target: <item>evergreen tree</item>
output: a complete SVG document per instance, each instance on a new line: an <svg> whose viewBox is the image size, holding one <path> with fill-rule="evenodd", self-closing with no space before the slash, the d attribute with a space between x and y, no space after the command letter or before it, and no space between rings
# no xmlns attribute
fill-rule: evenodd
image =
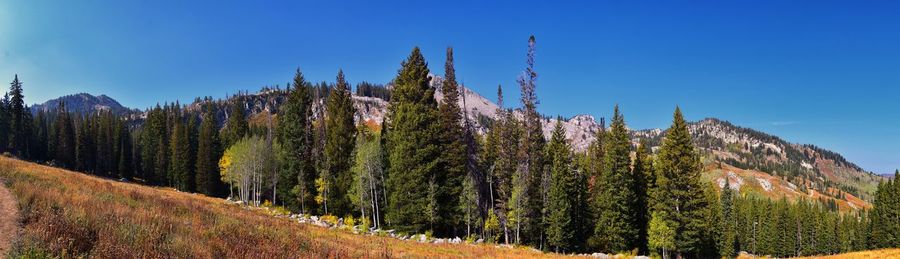
<svg viewBox="0 0 900 259"><path fill-rule="evenodd" d="M182 120L175 120L172 134L170 142L170 156L169 171L173 178L174 187L179 190L187 192L191 192L194 191L194 174L192 168L196 166L190 163L189 159L191 151L188 128Z"/></svg>
<svg viewBox="0 0 900 259"><path fill-rule="evenodd" d="M646 139L641 138L635 154L635 158L632 170L635 186L633 189L637 198L634 208L637 213L637 221L636 226L639 232L637 236L637 245L641 254L648 254L647 239L647 229L649 228L650 212L650 192L654 187L656 177L652 167L652 153Z"/></svg>
<svg viewBox="0 0 900 259"><path fill-rule="evenodd" d="M733 192L728 181L728 176L725 174L725 185L722 189L720 197L721 211L721 215L720 228L723 230L719 245L719 250L722 256L728 257L730 258L736 256L736 244L737 240L736 238L735 219L733 211ZM790 228L792 231L794 228Z"/></svg>
<svg viewBox="0 0 900 259"><path fill-rule="evenodd" d="M213 107L210 103L207 102L200 127L198 143L196 166L196 188L198 192L211 196L222 196L224 184L221 179L218 166L218 162L221 157L221 150L219 143L218 130L217 130Z"/></svg>
<svg viewBox="0 0 900 259"><path fill-rule="evenodd" d="M459 106L459 89L456 79L453 61L453 48L447 48L447 58L445 66L445 77L441 86L443 97L438 107L440 115L441 158L441 166L445 167L437 172L435 179L439 188L437 196L437 225L436 234L446 236L458 236L457 228L462 220L462 214L460 200L463 180L466 175L466 148L463 138L463 134L461 110Z"/></svg>
<svg viewBox="0 0 900 259"><path fill-rule="evenodd" d="M547 233L548 245L557 252L583 251L588 229L586 222L587 214L587 200L586 179L583 173L577 170L573 170L571 148L565 137L565 132L559 119L556 124L547 148L546 157L550 166L551 184L549 196L547 223Z"/></svg>
<svg viewBox="0 0 900 259"><path fill-rule="evenodd" d="M881 248L900 247L900 181L900 172L895 172L895 178L881 182L876 191L872 209L870 213L871 219L871 234L870 241L873 248Z"/></svg>
<svg viewBox="0 0 900 259"><path fill-rule="evenodd" d="M166 121L166 116L162 108L158 105L147 112L147 116L141 132L141 154L142 176L143 180L150 184L163 184L167 168L165 164L166 153L168 149L168 137Z"/></svg>
<svg viewBox="0 0 900 259"><path fill-rule="evenodd" d="M509 218L510 213L514 208L511 200L513 188L513 175L516 173L518 160L518 152L520 144L519 140L521 137L521 126L518 120L516 120L511 110L503 109L503 103L502 88L498 85L498 119L491 127L487 137L486 151L484 160L490 163L489 170L490 172L488 181L491 186L493 198L493 209L503 231L503 235L505 243L509 243L510 233L511 222Z"/></svg>
<svg viewBox="0 0 900 259"><path fill-rule="evenodd" d="M50 141L51 128L48 124L48 119L46 113L42 110L37 112L37 114L33 120L34 130L34 134L32 134L33 142L30 146L32 151L31 158L37 161L42 162L49 160L50 154L48 150L48 146ZM0 105L0 114L3 112L2 105ZM4 136L1 132L0 136ZM2 114L0 117L2 120ZM0 122L1 125L4 122Z"/></svg>
<svg viewBox="0 0 900 259"><path fill-rule="evenodd" d="M336 215L346 215L354 210L346 191L350 189L354 176L350 170L356 133L356 128L354 122L355 109L351 97L350 86L345 80L342 70L337 73L337 81L335 87L328 96L325 120L326 137L324 150L326 162L325 179L328 183L327 199L330 212Z"/></svg>
<svg viewBox="0 0 900 259"><path fill-rule="evenodd" d="M388 224L394 226L400 231L422 232L431 228L435 212L428 206L434 202L429 201L435 174L442 169L438 167L440 156L440 145L437 103L434 98L434 90L429 84L430 78L426 62L417 46L403 63L395 80L387 117L386 147L389 164L387 184L388 188L388 207L386 218Z"/></svg>
<svg viewBox="0 0 900 259"><path fill-rule="evenodd" d="M27 117L31 111L27 111L24 102L22 83L15 74L14 80L11 83L10 92L9 90L10 99L7 105L7 111L9 118L9 127L8 146L11 151L18 156L22 156L27 154L27 149L28 131L30 121Z"/></svg>
<svg viewBox="0 0 900 259"><path fill-rule="evenodd" d="M119 174L118 176L122 179L129 179L133 176L134 172L133 162L133 150L132 137L131 133L125 123L125 122L120 120L118 126L119 144L120 146L118 155L119 157L119 164L117 165Z"/></svg>
<svg viewBox="0 0 900 259"><path fill-rule="evenodd" d="M612 252L628 251L639 246L637 242L640 232L639 219L641 211L637 208L638 198L635 188L635 175L632 174L630 153L632 148L623 117L616 105L611 126L603 175L601 180L603 188L600 192L598 200L602 201L599 207L598 217L594 234L599 237L601 250Z"/></svg>
<svg viewBox="0 0 900 259"><path fill-rule="evenodd" d="M69 113L64 102L61 102L57 111L56 120L54 127L56 133L54 143L55 159L63 168L72 169L75 167L76 153L76 149L75 140L76 136L74 126Z"/></svg>
<svg viewBox="0 0 900 259"><path fill-rule="evenodd" d="M518 170L513 178L513 190L511 196L511 209L509 217L515 221L515 239L517 243L540 245L543 238L541 226L543 214L542 206L544 202L542 182L544 163L542 153L545 143L542 130L541 118L536 109L537 97L535 93L537 74L534 69L535 47L535 39L533 34L529 39L525 73L518 80L521 91L521 101L523 105L523 130L519 148L518 163Z"/></svg>
<svg viewBox="0 0 900 259"><path fill-rule="evenodd" d="M317 177L312 159L312 106L311 85L305 79L302 73L298 67L293 80L293 89L289 90L288 97L281 110L277 127L278 142L281 143L282 167L278 186L279 194L288 206L286 207L305 213L313 211L315 192L314 182Z"/></svg>
<svg viewBox="0 0 900 259"><path fill-rule="evenodd" d="M700 176L700 163L699 156L694 149L687 125L679 108L676 108L672 126L668 129L654 165L657 177L654 204L654 211L665 213L671 227L675 229L676 237L675 241L676 253L683 256L695 255L701 252L704 229L704 219L703 214L707 206L704 196Z"/></svg>
<svg viewBox="0 0 900 259"><path fill-rule="evenodd" d="M75 153L76 161L76 169L80 171L94 173L95 152L95 148L92 127L93 120L89 117L91 116L83 115L79 121L79 127L76 133L76 155Z"/></svg>
<svg viewBox="0 0 900 259"><path fill-rule="evenodd" d="M245 137L249 132L249 127L246 119L245 108L246 104L241 96L236 96L233 100L228 114L228 118L224 130L223 147L227 147L235 143Z"/></svg>

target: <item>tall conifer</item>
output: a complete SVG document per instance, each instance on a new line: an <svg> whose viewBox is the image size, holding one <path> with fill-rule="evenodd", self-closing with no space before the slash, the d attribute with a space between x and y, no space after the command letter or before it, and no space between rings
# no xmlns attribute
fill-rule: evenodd
<svg viewBox="0 0 900 259"><path fill-rule="evenodd" d="M325 179L328 183L327 199L330 213L337 215L345 215L354 211L347 193L351 186L353 179L350 169L352 161L352 154L356 138L356 128L354 122L355 109L351 98L350 85L346 82L342 69L337 74L335 87L328 96L325 120L326 139L325 144L325 156L326 162Z"/></svg>
<svg viewBox="0 0 900 259"><path fill-rule="evenodd" d="M417 46L402 64L394 83L387 119L386 145L389 167L387 183L388 189L388 209L386 215L387 223L402 231L422 232L431 229L435 212L429 207L434 203L428 200L434 185L433 178L439 169L438 164L440 157L439 118L437 104L434 98L434 90L429 84L430 79L427 63Z"/></svg>
<svg viewBox="0 0 900 259"><path fill-rule="evenodd" d="M293 80L293 88L289 90L287 99L280 113L276 131L279 143L281 143L282 167L278 184L279 194L289 207L302 213L308 213L313 210L315 193L314 182L317 176L312 159L312 106L311 85L305 79L302 73L298 67Z"/></svg>
<svg viewBox="0 0 900 259"><path fill-rule="evenodd" d="M684 256L697 255L701 251L705 224L703 214L707 206L700 177L700 159L694 148L688 128L680 109L676 107L672 126L668 129L654 166L657 173L656 188L654 192L654 210L665 214L676 234L675 245L677 254Z"/></svg>
<svg viewBox="0 0 900 259"><path fill-rule="evenodd" d="M456 80L452 48L447 48L445 68L445 76L441 86L443 97L439 105L440 121L441 130L440 134L442 147L441 164L444 168L438 172L435 178L439 188L437 196L437 214L438 218L437 233L448 236L458 234L456 229L461 223L462 211L459 203L463 180L466 175L466 152L463 134L461 110L459 104L460 91Z"/></svg>
<svg viewBox="0 0 900 259"><path fill-rule="evenodd" d="M638 240L640 232L639 225L641 213L637 208L638 197L635 188L635 176L631 171L631 161L630 154L632 147L623 117L616 105L611 126L604 169L602 176L602 184L603 188L598 199L601 203L599 209L595 231L595 235L599 237L601 249L610 252L616 252L627 251L639 247Z"/></svg>

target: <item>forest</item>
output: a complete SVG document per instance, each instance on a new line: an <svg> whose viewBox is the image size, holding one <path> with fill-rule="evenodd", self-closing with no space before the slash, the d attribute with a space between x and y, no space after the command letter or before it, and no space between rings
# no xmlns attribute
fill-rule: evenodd
<svg viewBox="0 0 900 259"><path fill-rule="evenodd" d="M900 246L900 174L879 184L871 209L857 212L839 212L813 199L796 201L762 199L710 184L701 180L701 158L679 107L674 108L671 124L657 150L651 150L647 139L631 140L624 113L615 105L610 126L596 132L596 139L585 152L574 152L560 123L547 138L542 131L545 116L538 112L538 73L535 69L536 40L533 36L528 39L523 74L517 79L521 107L504 107L502 87L498 86L499 119L492 122L486 135L475 132L465 106L455 72L452 47L446 49L442 87L432 87L428 63L417 46L403 61L390 87L362 81L354 90L340 70L332 83L311 83L298 68L286 90L289 95L276 114L246 115L247 105L239 94L227 100L226 120L218 121L211 96L200 99L201 109L191 109L176 102L155 106L138 117L116 115L109 111L78 113L69 111L63 102L56 111L31 111L24 102L23 83L16 74L0 106L0 151L6 155L103 177L230 199L251 207L270 203L294 213L358 218L363 226L440 237L472 237L495 243L526 245L545 251L564 253L604 252L692 258L735 257L740 251L777 257L829 254ZM357 119L352 95L385 99L389 104L385 119L374 126ZM444 97L440 102L433 96L440 90Z"/></svg>

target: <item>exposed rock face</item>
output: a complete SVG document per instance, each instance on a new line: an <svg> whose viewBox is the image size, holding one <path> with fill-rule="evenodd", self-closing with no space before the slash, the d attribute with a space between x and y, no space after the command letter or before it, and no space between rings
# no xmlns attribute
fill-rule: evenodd
<svg viewBox="0 0 900 259"><path fill-rule="evenodd" d="M789 143L777 137L751 129L737 126L723 120L708 118L688 125L695 144L707 163L716 162L728 164L738 168L759 171L785 180L791 189L807 188L816 190L821 193L834 193L838 189L864 199L870 199L873 188L882 177L869 173L835 153L812 145ZM186 106L187 111L200 112L202 103L211 102L216 108L216 117L222 127L229 115L228 103L239 99L244 103L245 113L251 115L250 123L266 123L269 114L276 117L280 107L287 99L287 90L265 88L257 93L243 93L224 100L198 100ZM54 110L60 100L64 100L70 110L94 111L107 109L130 115L134 120L134 124L139 125L144 114L121 106L118 102L104 95L95 97L87 94L77 94L59 98L32 107L33 110ZM464 86L460 86L461 96L459 104L478 134L486 134L489 126L497 119L499 105ZM590 115L579 115L560 121L575 152L585 151L594 140L596 132L604 127L603 118L597 119ZM357 112L357 121L372 125L379 125L387 114L389 102L380 98L353 95L353 99ZM662 129L647 129L643 130L630 130L635 147L641 138L647 139L654 153L658 148L666 132ZM545 137L549 138L558 118L546 117L541 120ZM435 97L438 101L444 99L441 91L442 77L432 75L431 86L436 88ZM734 177L728 177L732 188L739 190L744 182ZM324 107L323 101L315 102L313 109L318 111ZM714 183L724 187L724 178L713 178ZM513 110L514 117L522 119L521 111Z"/></svg>
<svg viewBox="0 0 900 259"><path fill-rule="evenodd" d="M47 101L41 104L36 104L31 106L31 111L36 114L38 111L51 112L55 112L58 108L60 103L64 101L67 111L79 113L92 113L100 111L110 111L117 115L125 115L138 112L137 110L131 109L123 106L116 100L105 95L96 96L85 93L79 93L61 97Z"/></svg>

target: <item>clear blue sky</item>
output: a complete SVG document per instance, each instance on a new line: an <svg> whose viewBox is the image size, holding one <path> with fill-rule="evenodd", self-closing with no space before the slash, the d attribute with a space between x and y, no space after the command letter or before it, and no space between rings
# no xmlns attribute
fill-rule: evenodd
<svg viewBox="0 0 900 259"><path fill-rule="evenodd" d="M421 46L434 74L442 74L445 47L454 46L458 77L464 84L493 99L497 84L503 84L508 100L518 99L515 78L522 71L527 37L536 34L538 45L537 57L539 110L545 114L569 116L584 113L608 117L614 104L620 104L631 128L667 127L675 104L681 106L691 121L713 116L780 136L792 142L811 143L840 152L866 169L885 174L900 166L900 6L894 1L834 2L824 1L690 1L691 5L665 1L606 1L529 3L522 1L475 1L469 2L385 1L278 3L265 1L0 1L0 77L9 82L16 72L24 82L28 104L75 92L110 95L130 107L144 108L161 101L190 101L197 96L223 97L228 93L288 82L298 65L312 81L332 80L341 67L350 81L389 82L413 46Z"/></svg>

